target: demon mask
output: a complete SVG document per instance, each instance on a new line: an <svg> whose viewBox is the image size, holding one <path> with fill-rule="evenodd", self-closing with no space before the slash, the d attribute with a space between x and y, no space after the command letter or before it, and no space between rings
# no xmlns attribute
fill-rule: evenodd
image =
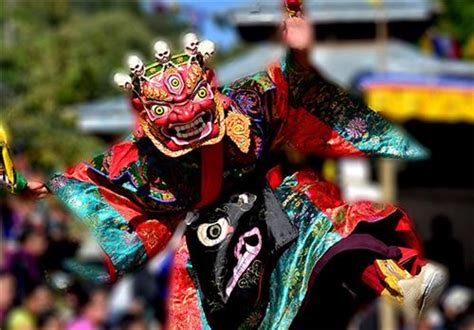
<svg viewBox="0 0 474 330"><path fill-rule="evenodd" d="M116 74L114 80L121 87L133 93L132 103L139 114L139 120L144 132L161 152L168 156L177 157L187 153L200 146L213 144L219 142L225 133L224 116L224 109L228 104L227 99L218 92L214 77L213 71L204 64L214 53L214 44L207 40L200 42L194 34L186 34L184 42L185 48L184 53L173 56L167 43L163 41L156 42L154 46L154 56L156 61L150 65L144 66L142 61L135 55L130 57L128 61L130 75Z"/></svg>

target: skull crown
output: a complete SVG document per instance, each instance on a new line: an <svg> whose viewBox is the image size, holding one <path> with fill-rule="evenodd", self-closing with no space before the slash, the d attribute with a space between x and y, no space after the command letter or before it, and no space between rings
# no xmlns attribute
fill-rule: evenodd
<svg viewBox="0 0 474 330"><path fill-rule="evenodd" d="M154 52L155 59L159 62L163 64L168 63L171 58L171 51L168 45L165 41L160 40L155 43L153 48L155 53Z"/></svg>
<svg viewBox="0 0 474 330"><path fill-rule="evenodd" d="M146 80L157 74L161 74L165 71L167 67L177 67L185 63L189 66L191 62L195 61L202 65L214 55L215 51L215 46L213 42L209 40L200 41L196 34L192 33L188 33L183 36L182 42L183 48L183 53L175 55L173 55L170 47L166 41L159 40L153 44L153 54L155 62L147 66L144 63L137 55L132 55L127 58L127 63L129 71L128 75L124 73L117 73L114 77L115 84L121 88L130 91L135 91L137 86L139 86L140 81Z"/></svg>

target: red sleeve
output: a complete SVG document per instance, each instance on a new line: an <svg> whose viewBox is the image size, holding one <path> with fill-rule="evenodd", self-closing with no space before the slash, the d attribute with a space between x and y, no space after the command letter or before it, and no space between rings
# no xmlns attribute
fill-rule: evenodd
<svg viewBox="0 0 474 330"><path fill-rule="evenodd" d="M267 71L276 87L273 103L267 111L267 118L276 133L273 147L286 145L305 154L314 154L327 157L344 156L375 156L413 160L427 158L428 152L398 126L390 122L365 105L363 101L352 95L340 87L326 80L314 69L307 69L300 66L289 53L280 63L270 66Z"/></svg>

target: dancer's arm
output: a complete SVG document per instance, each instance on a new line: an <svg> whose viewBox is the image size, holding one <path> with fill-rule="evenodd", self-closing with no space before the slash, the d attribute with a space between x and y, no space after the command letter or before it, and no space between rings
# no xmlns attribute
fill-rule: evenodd
<svg viewBox="0 0 474 330"><path fill-rule="evenodd" d="M310 53L311 49L314 45L314 37L313 28L307 19L303 16L302 12L298 12L295 16L286 18L282 24L281 34L283 42L287 45L288 49L291 54L293 59L303 68L309 70L314 69L310 62Z"/></svg>
<svg viewBox="0 0 474 330"><path fill-rule="evenodd" d="M133 271L141 267L165 247L172 235L175 228L182 216L166 203L171 198L162 191L163 196L154 194L150 187L154 183L148 181L142 174L145 158L139 159L138 145L143 146L132 136L131 136L111 146L104 154L99 155L88 163L81 163L60 174L53 176L46 184L31 178L23 181L22 189L14 192L22 196L32 198L42 198L51 193L66 206L80 220L96 239L102 249L105 269L94 268L74 260L68 264L68 268L86 278L99 282L112 282L127 272ZM148 149L147 162L153 156ZM147 187L150 191L146 192Z"/></svg>
<svg viewBox="0 0 474 330"><path fill-rule="evenodd" d="M272 145L277 148L283 144L305 154L314 154L327 157L354 156L374 156L414 160L426 158L429 153L398 126L390 122L371 109L361 100L325 78L310 61L310 54L314 45L312 24L299 12L293 16L285 19L282 28L282 39L288 49L279 65L270 66L267 71L276 88L272 103L267 111L267 120L276 134Z"/></svg>

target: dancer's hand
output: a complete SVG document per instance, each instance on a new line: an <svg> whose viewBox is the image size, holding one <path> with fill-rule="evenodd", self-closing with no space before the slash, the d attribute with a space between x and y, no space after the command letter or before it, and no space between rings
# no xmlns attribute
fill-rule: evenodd
<svg viewBox="0 0 474 330"><path fill-rule="evenodd" d="M296 61L302 66L307 69L311 69L312 67L309 55L313 42L314 37L313 32L313 27L300 12L295 16L286 18L282 26L282 39L288 46L292 52Z"/></svg>
<svg viewBox="0 0 474 330"><path fill-rule="evenodd" d="M300 11L296 16L286 18L283 23L282 30L282 38L285 43L293 50L299 52L306 51L310 49L313 43L313 30L312 26L306 19Z"/></svg>
<svg viewBox="0 0 474 330"><path fill-rule="evenodd" d="M29 180L26 189L22 191L21 195L27 198L36 199L41 199L46 197L49 193L49 191L44 183L36 181L33 181Z"/></svg>

